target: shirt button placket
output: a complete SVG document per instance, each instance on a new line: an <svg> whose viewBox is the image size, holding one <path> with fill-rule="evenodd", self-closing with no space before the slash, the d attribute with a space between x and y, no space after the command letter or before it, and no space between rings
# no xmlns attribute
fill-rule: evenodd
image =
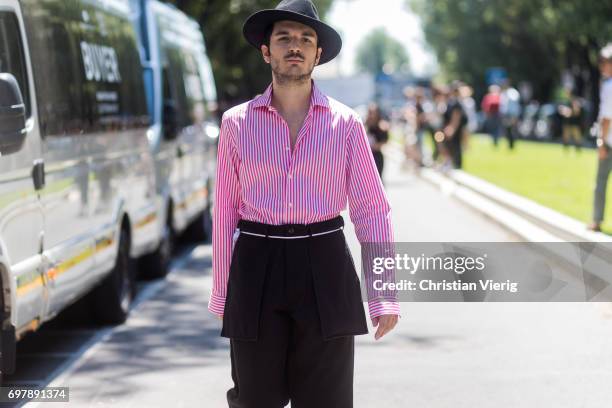
<svg viewBox="0 0 612 408"><path fill-rule="evenodd" d="M292 185L291 186L292 177L293 157L290 146L286 146L285 150L287 153L288 170L287 177L287 183L286 187L287 201L288 220L292 220L293 201L291 201L293 196ZM285 124L285 128L287 132L287 137L284 139L290 143L289 127Z"/></svg>

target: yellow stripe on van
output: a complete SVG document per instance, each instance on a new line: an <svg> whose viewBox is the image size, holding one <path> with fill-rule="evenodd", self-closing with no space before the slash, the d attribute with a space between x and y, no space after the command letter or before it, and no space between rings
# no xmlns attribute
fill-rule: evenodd
<svg viewBox="0 0 612 408"><path fill-rule="evenodd" d="M188 203L200 197L206 197L207 195L207 189L208 188L204 187L191 193L186 199L181 202L177 204L177 207L181 209L185 209L187 207Z"/></svg>
<svg viewBox="0 0 612 408"><path fill-rule="evenodd" d="M67 270L75 266L79 263L90 257L94 254L94 249L88 248L77 255L59 264L55 269L57 269L56 275L59 275L63 273Z"/></svg>
<svg viewBox="0 0 612 408"><path fill-rule="evenodd" d="M49 279L54 279L61 274L92 256L94 253L94 249L88 248L75 256L46 271L45 275ZM43 278L35 272L36 277L31 276L24 278L21 277L17 279L17 296L22 295L43 284Z"/></svg>
<svg viewBox="0 0 612 408"><path fill-rule="evenodd" d="M35 288L42 285L43 283L43 278L36 271L37 275L38 276L34 279L20 286L18 286L17 291L17 295L23 295L29 292Z"/></svg>
<svg viewBox="0 0 612 408"><path fill-rule="evenodd" d="M135 224L135 228L140 228L153 221L158 217L154 211L146 216L137 223Z"/></svg>
<svg viewBox="0 0 612 408"><path fill-rule="evenodd" d="M114 241L112 233L110 237L106 237L96 241L95 247L94 249L88 248L75 256L46 271L45 275L48 279L53 280L66 271L82 262L97 253L112 245ZM39 275L37 271L33 271L33 273L17 278L17 295L23 295L37 287L43 285L43 278ZM156 213L152 212L142 219L136 226L136 228L142 227L156 219Z"/></svg>
<svg viewBox="0 0 612 408"><path fill-rule="evenodd" d="M112 236L102 238L96 241L95 250L96 253L112 245L114 241L112 234L110 235Z"/></svg>

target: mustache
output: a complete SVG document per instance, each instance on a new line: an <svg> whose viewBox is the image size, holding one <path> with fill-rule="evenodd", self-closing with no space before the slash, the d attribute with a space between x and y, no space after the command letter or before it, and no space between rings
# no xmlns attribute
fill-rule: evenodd
<svg viewBox="0 0 612 408"><path fill-rule="evenodd" d="M299 60L304 61L304 57L299 54L293 53L286 56L285 59L301 59Z"/></svg>

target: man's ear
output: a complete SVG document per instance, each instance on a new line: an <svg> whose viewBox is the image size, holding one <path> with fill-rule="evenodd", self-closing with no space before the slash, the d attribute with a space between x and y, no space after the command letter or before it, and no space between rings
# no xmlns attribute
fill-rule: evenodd
<svg viewBox="0 0 612 408"><path fill-rule="evenodd" d="M261 46L261 50L264 61L269 64L271 59L269 47L263 44Z"/></svg>
<svg viewBox="0 0 612 408"><path fill-rule="evenodd" d="M317 49L317 55L315 63L315 65L318 65L319 63L320 58L322 53L322 49L323 48L319 47Z"/></svg>

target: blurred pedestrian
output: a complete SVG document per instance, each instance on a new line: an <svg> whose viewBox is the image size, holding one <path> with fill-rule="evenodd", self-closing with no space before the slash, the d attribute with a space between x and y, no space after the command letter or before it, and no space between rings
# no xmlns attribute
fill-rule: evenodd
<svg viewBox="0 0 612 408"><path fill-rule="evenodd" d="M467 84L463 84L459 89L460 101L463 108L467 117L467 129L470 133L474 133L478 131L478 120L476 108L476 104L473 98L473 88Z"/></svg>
<svg viewBox="0 0 612 408"><path fill-rule="evenodd" d="M577 152L579 152L582 144L582 125L584 117L582 103L580 98L570 92L570 97L565 103L559 104L558 109L560 115L562 119L562 138L564 149L568 148L571 139Z"/></svg>
<svg viewBox="0 0 612 408"><path fill-rule="evenodd" d="M426 99L424 87L417 87L415 93L414 108L415 130L417 154L417 160L416 160L418 167L424 166L424 149L423 142L425 133L428 129L427 112L432 111Z"/></svg>
<svg viewBox="0 0 612 408"><path fill-rule="evenodd" d="M427 116L428 125L431 130L432 143L433 147L432 158L436 163L441 157L445 155L444 136L442 130L444 123L444 115L447 110L447 102L449 91L447 86L443 85L432 86L433 102L433 108Z"/></svg>
<svg viewBox="0 0 612 408"><path fill-rule="evenodd" d="M226 392L229 407L285 407L290 401L294 407L353 408L354 336L369 333L358 278L343 232L344 222L340 212L348 206L358 240L362 245L366 242L393 242L390 206L371 154L365 128L355 111L322 93L311 78L314 67L332 60L340 51L342 42L338 32L319 20L315 6L308 0L283 0L273 9L262 10L249 16L243 27L243 33L249 43L260 51L265 62L271 65L272 82L260 97L233 107L224 113L219 136L212 249L213 284L208 309L222 319L221 336L230 339L231 374L234 386ZM365 273L370 316L377 340L394 328L399 318L399 305L395 290L374 291L373 274ZM394 279L391 271L375 278L386 284Z"/></svg>
<svg viewBox="0 0 612 408"><path fill-rule="evenodd" d="M414 163L416 171L424 165L424 158L423 139L427 126L426 111L425 113L426 105L425 92L424 88L419 86L415 88L411 87L405 88L404 93L406 99L406 103L403 110L405 123L404 130L404 148L405 158L403 168L409 163Z"/></svg>
<svg viewBox="0 0 612 408"><path fill-rule="evenodd" d="M462 85L459 81L454 81L451 87L451 93L447 103L446 111L443 116L443 126L442 131L444 135L444 144L453 168L460 169L462 166L463 147L467 142L467 116L461 103L459 90Z"/></svg>
<svg viewBox="0 0 612 408"><path fill-rule="evenodd" d="M500 113L502 117L502 121L503 131L508 142L508 147L513 150L516 137L518 123L521 113L520 94L518 90L510 85L510 79L506 79L503 84L502 91L500 97Z"/></svg>
<svg viewBox="0 0 612 408"><path fill-rule="evenodd" d="M589 229L596 231L601 231L601 224L604 218L604 213L606 201L606 191L609 175L612 170L612 128L611 124L612 118L612 43L608 43L605 47L601 49L599 56L599 67L602 77L602 82L600 90L600 102L598 119L599 129L597 141L598 153L598 167L596 181L596 186L594 192L594 201L593 222L589 225Z"/></svg>
<svg viewBox="0 0 612 408"><path fill-rule="evenodd" d="M400 111L401 113L399 120L399 124L401 128L403 136L403 145L404 159L402 163L401 169L405 171L408 167L408 164L417 159L416 144L416 125L414 107L414 89L412 86L408 86L403 89L403 91L405 102Z"/></svg>
<svg viewBox="0 0 612 408"><path fill-rule="evenodd" d="M489 86L488 92L483 99L481 104L481 108L485 115L485 130L492 137L494 145L497 147L499 138L502 130L502 126L500 112L501 95L500 94L500 87L494 84Z"/></svg>
<svg viewBox="0 0 612 408"><path fill-rule="evenodd" d="M382 152L382 146L389 141L389 122L383 118L380 107L377 103L371 103L368 108L368 114L365 122L365 126L371 149L380 178L383 180L384 156Z"/></svg>

